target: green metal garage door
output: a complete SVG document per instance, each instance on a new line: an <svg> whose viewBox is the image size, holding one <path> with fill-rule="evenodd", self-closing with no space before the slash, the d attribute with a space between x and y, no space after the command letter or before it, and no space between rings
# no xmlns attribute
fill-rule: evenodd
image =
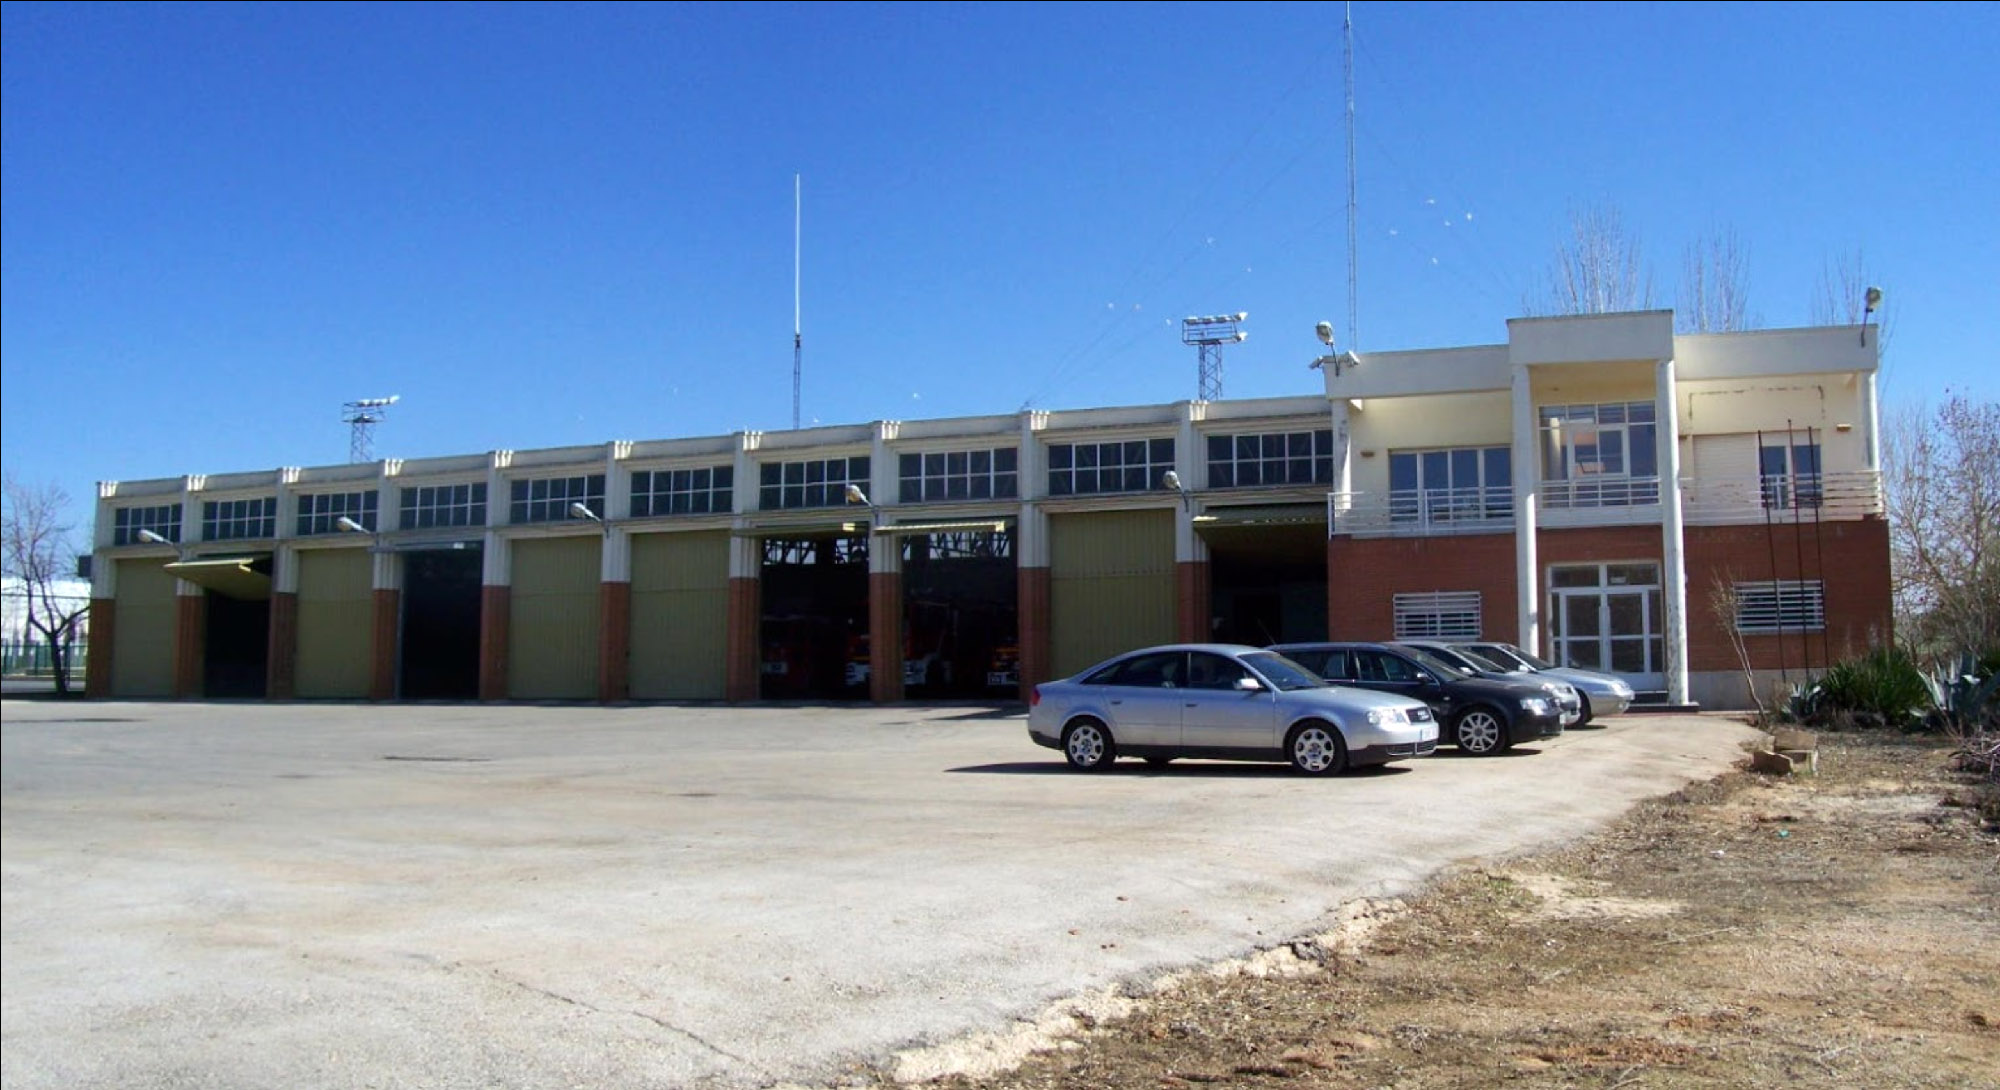
<svg viewBox="0 0 2000 1090"><path fill-rule="evenodd" d="M1165 510L1056 514L1049 517L1051 554L1051 651L1054 676L1066 677L1106 657L1139 647L1175 641L1176 632L1175 513Z"/></svg>
<svg viewBox="0 0 2000 1090"><path fill-rule="evenodd" d="M511 697L517 699L594 699L597 695L601 604L600 600L601 538L585 537L516 540L512 544L512 578L508 677Z"/></svg>
<svg viewBox="0 0 2000 1090"><path fill-rule="evenodd" d="M168 559L130 559L116 561L116 603L113 644L112 693L120 697L165 697L171 695L173 680L173 648L176 625L175 579L164 570Z"/></svg>
<svg viewBox="0 0 2000 1090"><path fill-rule="evenodd" d="M721 699L725 694L727 640L729 534L725 531L644 534L633 537L632 553L630 693L635 699Z"/></svg>
<svg viewBox="0 0 2000 1090"><path fill-rule="evenodd" d="M363 548L299 550L298 557L297 649L295 692L301 698L366 698L371 683L373 610L372 601L372 556Z"/></svg>

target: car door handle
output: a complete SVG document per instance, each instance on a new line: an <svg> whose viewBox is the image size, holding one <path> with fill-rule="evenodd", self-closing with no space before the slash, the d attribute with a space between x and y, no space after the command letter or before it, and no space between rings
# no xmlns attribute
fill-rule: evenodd
<svg viewBox="0 0 2000 1090"><path fill-rule="evenodd" d="M1113 699L1108 702L1113 705L1122 705L1123 701L1122 699Z"/></svg>

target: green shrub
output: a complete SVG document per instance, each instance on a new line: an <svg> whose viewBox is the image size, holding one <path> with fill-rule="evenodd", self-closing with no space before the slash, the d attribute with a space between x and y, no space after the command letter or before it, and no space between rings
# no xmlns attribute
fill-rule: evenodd
<svg viewBox="0 0 2000 1090"><path fill-rule="evenodd" d="M1926 714L1934 705L1931 683L1906 652L1894 647L1879 648L1858 659L1837 664L1792 701L1788 711L1799 720L1825 726L1841 726L1859 723L1901 728L1922 727Z"/></svg>

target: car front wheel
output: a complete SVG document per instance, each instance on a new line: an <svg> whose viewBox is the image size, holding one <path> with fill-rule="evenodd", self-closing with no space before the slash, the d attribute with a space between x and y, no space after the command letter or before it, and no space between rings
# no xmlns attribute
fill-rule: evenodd
<svg viewBox="0 0 2000 1090"><path fill-rule="evenodd" d="M1498 714L1486 707L1475 707L1462 712L1454 725L1454 738L1460 751L1477 756L1488 756L1500 752L1505 746L1506 726Z"/></svg>
<svg viewBox="0 0 2000 1090"><path fill-rule="evenodd" d="M1072 768L1082 771L1102 771L1109 768L1115 759L1115 749L1110 734L1102 724L1094 720L1081 720L1066 730L1063 747L1066 758Z"/></svg>
<svg viewBox="0 0 2000 1090"><path fill-rule="evenodd" d="M1294 770L1305 775L1319 776L1337 773L1345 767L1346 761L1345 747L1337 730L1324 723L1313 722L1301 725L1291 733L1287 746L1289 762Z"/></svg>

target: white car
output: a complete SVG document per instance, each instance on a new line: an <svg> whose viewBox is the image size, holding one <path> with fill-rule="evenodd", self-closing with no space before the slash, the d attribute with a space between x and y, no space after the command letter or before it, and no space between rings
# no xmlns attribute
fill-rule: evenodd
<svg viewBox="0 0 2000 1090"><path fill-rule="evenodd" d="M1061 750L1073 769L1104 771L1120 756L1140 757L1157 766L1178 758L1284 762L1308 776L1330 774L1351 766L1376 765L1428 755L1438 746L1438 725L1427 705L1414 699L1331 684L1277 653L1241 645L1187 644L1141 649L1110 659L1067 679L1037 684L1031 692L1028 731L1035 744Z"/></svg>
<svg viewBox="0 0 2000 1090"><path fill-rule="evenodd" d="M1571 684L1582 699L1582 722L1587 722L1595 716L1620 714L1632 706L1636 693L1624 679L1612 675L1570 667L1560 667L1532 655L1513 644L1488 641L1477 641L1454 645L1463 650L1470 651L1512 672L1545 674Z"/></svg>

